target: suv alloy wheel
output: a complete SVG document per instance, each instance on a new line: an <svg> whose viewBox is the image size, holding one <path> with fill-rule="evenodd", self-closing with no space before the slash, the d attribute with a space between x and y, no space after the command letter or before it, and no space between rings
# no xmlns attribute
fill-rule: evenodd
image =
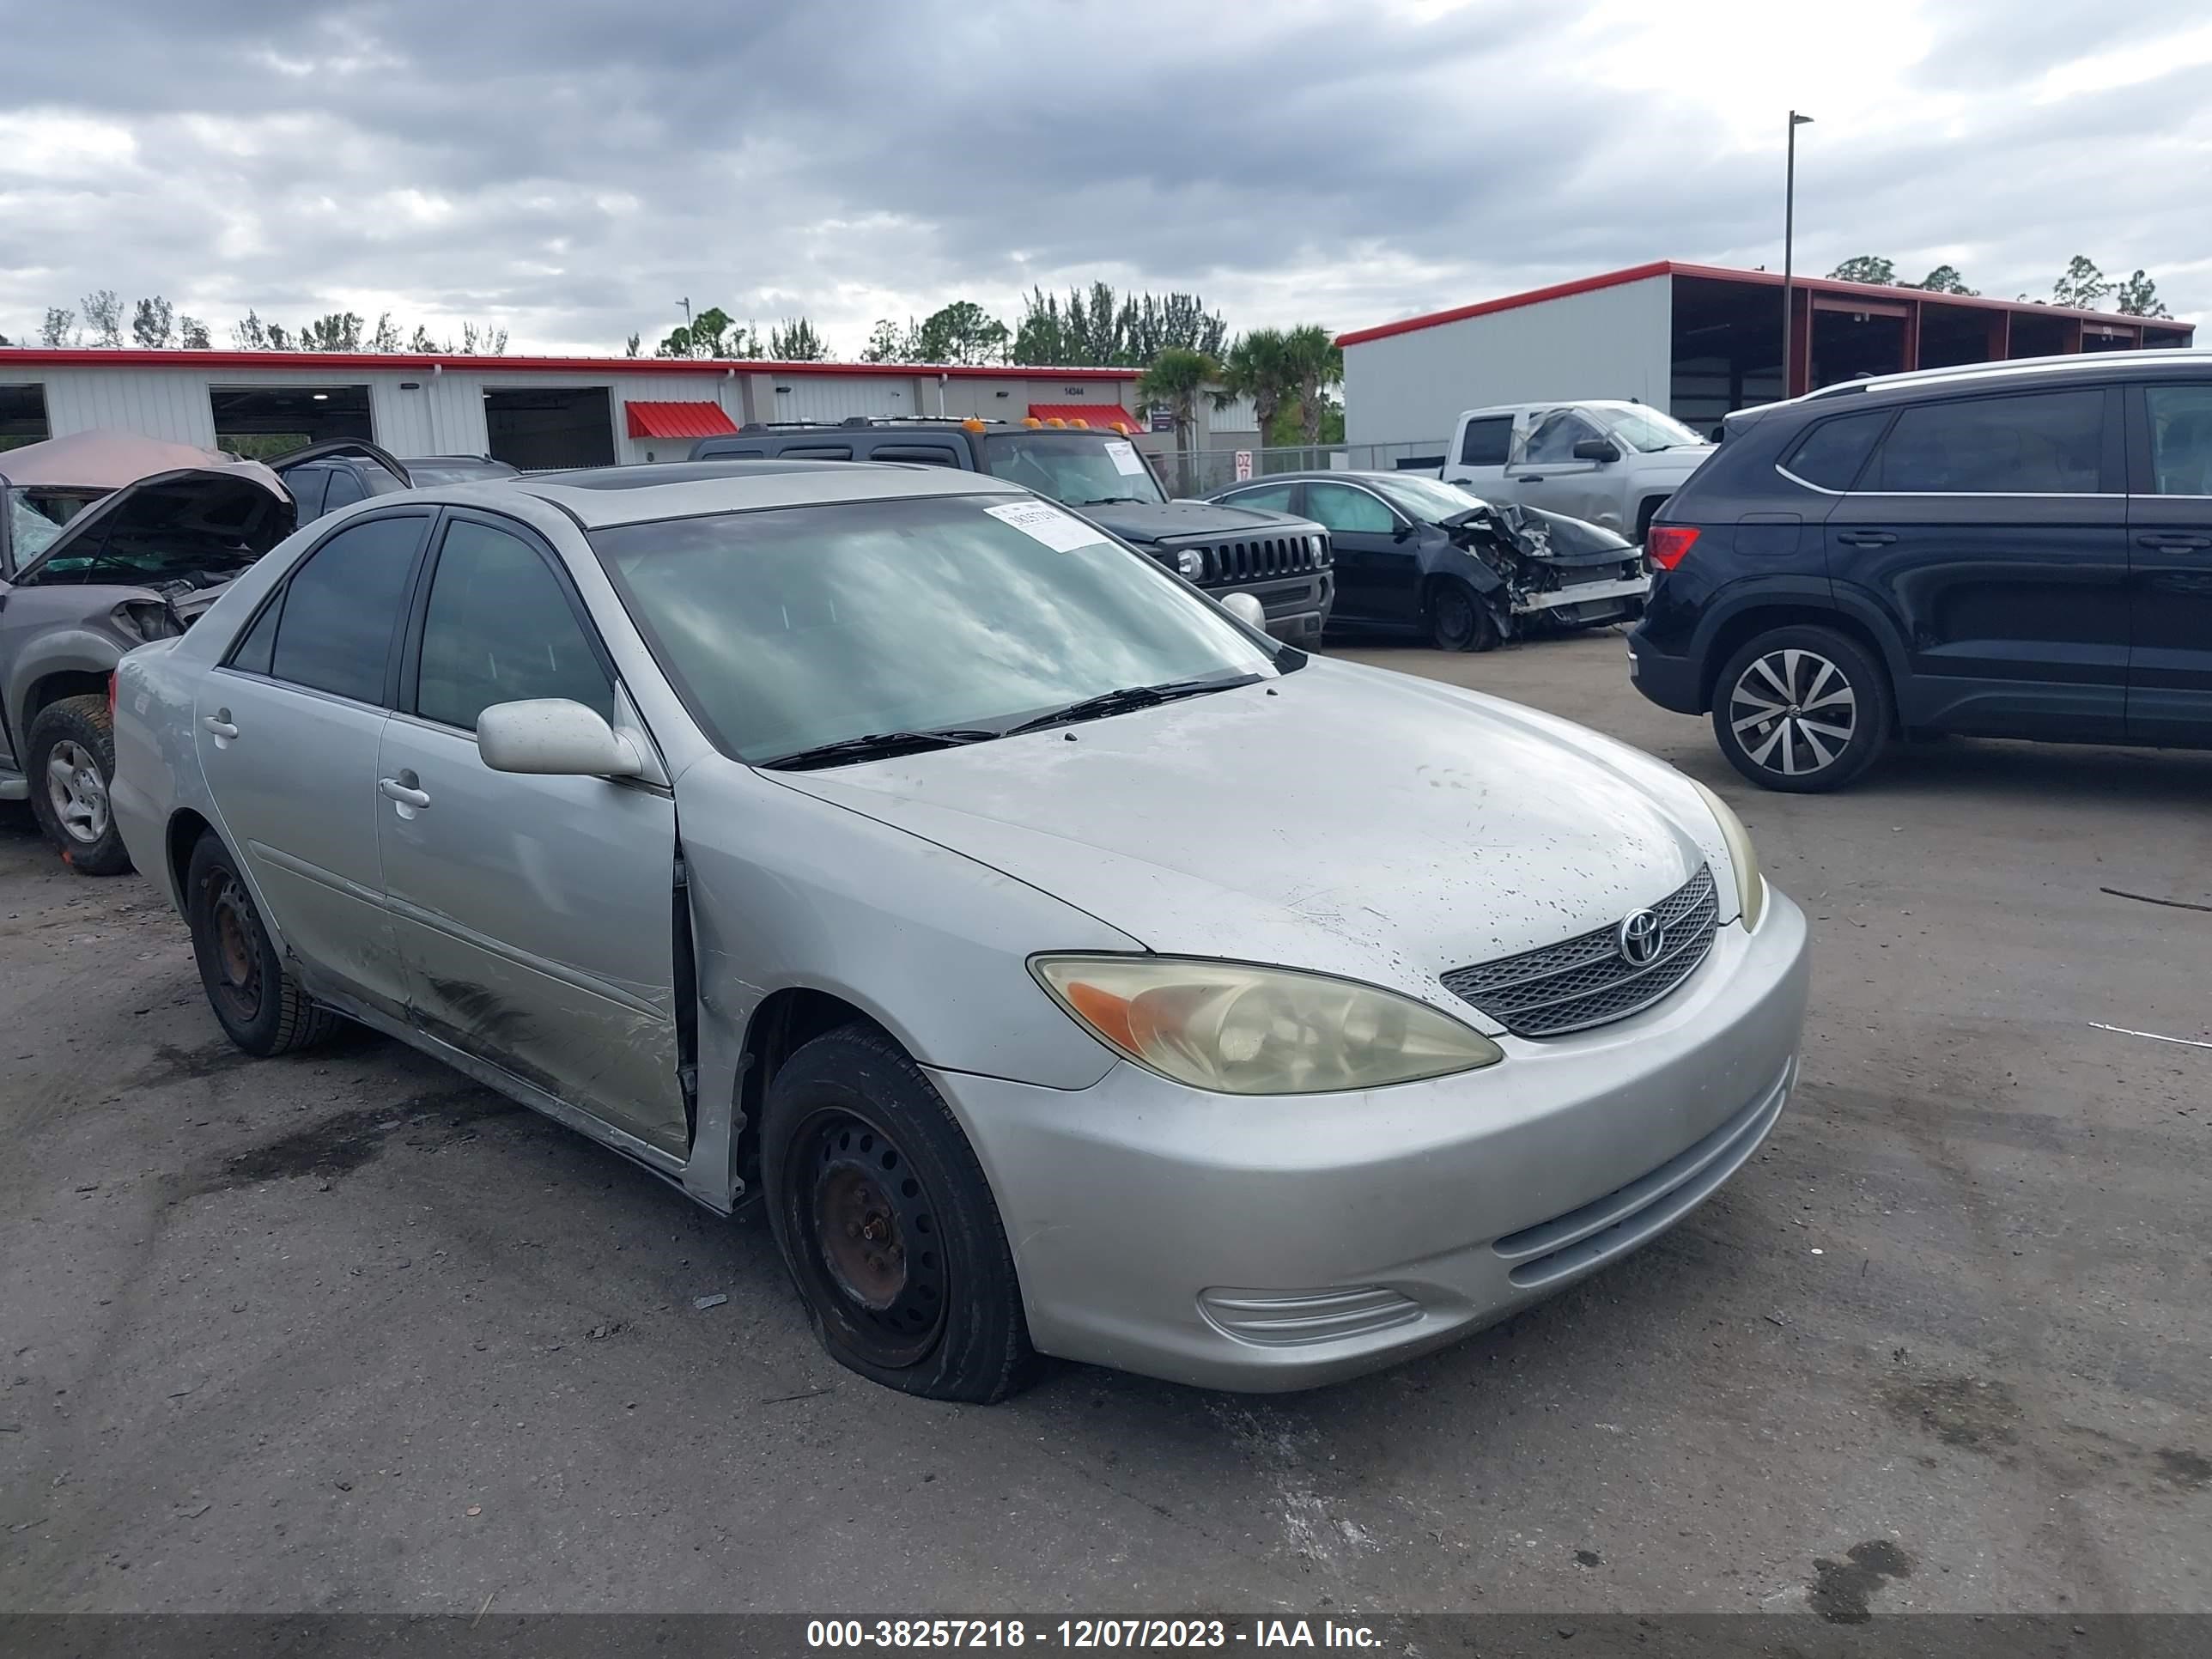
<svg viewBox="0 0 2212 1659"><path fill-rule="evenodd" d="M1717 741L1727 757L1746 777L1764 787L1789 793L1821 793L1842 787L1860 775L1881 754L1892 726L1891 694L1887 674L1860 645L1838 631L1814 626L1790 626L1757 636L1740 648L1723 667L1715 686L1711 716Z"/></svg>

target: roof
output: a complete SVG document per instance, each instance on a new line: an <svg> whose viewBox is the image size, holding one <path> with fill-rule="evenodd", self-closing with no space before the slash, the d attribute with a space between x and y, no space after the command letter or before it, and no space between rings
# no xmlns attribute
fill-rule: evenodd
<svg viewBox="0 0 2212 1659"><path fill-rule="evenodd" d="M783 374L1065 380L1134 382L1141 368L1029 365L980 366L724 359L342 353L165 349L0 347L0 369L25 365L51 367L171 367L215 369L296 368L311 370L466 371L496 374L548 371L593 375L672 375Z"/></svg>
<svg viewBox="0 0 2212 1659"><path fill-rule="evenodd" d="M743 510L863 501L966 495L1029 496L1022 487L980 472L937 467L840 462L805 465L785 461L727 460L627 466L544 474L447 487L459 498L487 501L516 489L559 507L587 529Z"/></svg>
<svg viewBox="0 0 2212 1659"><path fill-rule="evenodd" d="M248 477L281 495L284 493L274 473L258 463L242 460L226 453L149 438L131 433L97 429L82 431L27 445L0 453L0 480L15 486L112 490L156 475L185 470L217 470Z"/></svg>
<svg viewBox="0 0 2212 1659"><path fill-rule="evenodd" d="M2165 367L2194 378L2212 368L2212 348L2154 348L2122 352L2087 352L1933 368L1870 376L1820 387L1791 401L1827 400L1841 395L1863 394L1961 380L1979 380L2073 375L2105 375L2120 368L2133 373Z"/></svg>
<svg viewBox="0 0 2212 1659"><path fill-rule="evenodd" d="M718 403L703 400L672 401L625 400L627 433L630 438L691 439L733 434L738 428Z"/></svg>
<svg viewBox="0 0 2212 1659"><path fill-rule="evenodd" d="M1028 405L1028 415L1040 420L1060 419L1070 422L1083 421L1091 428L1121 428L1131 433L1143 432L1144 427L1119 404L1103 404L1049 403L1032 403Z"/></svg>
<svg viewBox="0 0 2212 1659"><path fill-rule="evenodd" d="M1662 259L1454 308L1426 313L1345 333L1338 337L1339 346L1346 346L1662 276L1673 276L1778 288L1784 280L1779 272L1741 270ZM2105 324L2175 330L2193 335L2194 324L2171 319L2146 319L1977 295L1968 296L1901 286L1852 283L1796 275L1792 286L1809 292L1896 299L1905 296L1945 307L2078 319Z"/></svg>

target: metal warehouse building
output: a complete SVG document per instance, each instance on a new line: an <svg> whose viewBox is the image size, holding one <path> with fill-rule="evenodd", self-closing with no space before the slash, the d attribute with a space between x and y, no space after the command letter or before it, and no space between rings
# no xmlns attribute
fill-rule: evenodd
<svg viewBox="0 0 2212 1659"><path fill-rule="evenodd" d="M1783 280L1779 274L1660 261L1341 335L1348 441L1395 445L1445 438L1463 410L1483 405L1557 399L1635 398L1706 430L1730 410L1869 374L2083 351L2191 344L2194 325L1910 289L1798 277L1793 284L1788 389L1782 370Z"/></svg>
<svg viewBox="0 0 2212 1659"><path fill-rule="evenodd" d="M1031 416L1139 427L1133 408L1135 368L971 368L737 361L509 357L30 348L0 349L0 447L99 428L265 456L326 438L366 438L401 457L488 453L524 470L683 459L695 438L732 431L749 421L831 421L856 416L950 415L1018 421Z"/></svg>

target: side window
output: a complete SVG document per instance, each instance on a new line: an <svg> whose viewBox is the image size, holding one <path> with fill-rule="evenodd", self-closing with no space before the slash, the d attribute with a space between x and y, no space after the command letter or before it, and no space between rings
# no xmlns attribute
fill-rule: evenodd
<svg viewBox="0 0 2212 1659"><path fill-rule="evenodd" d="M1780 465L1795 477L1822 489L1841 493L1850 490L1891 413L1887 410L1862 413L1822 422L1805 434Z"/></svg>
<svg viewBox="0 0 2212 1659"><path fill-rule="evenodd" d="M784 447L777 452L779 457L847 460L854 459L851 444L805 444L794 443Z"/></svg>
<svg viewBox="0 0 2212 1659"><path fill-rule="evenodd" d="M1249 508L1288 513L1292 511L1291 503L1297 486L1290 483L1243 490L1224 499L1224 504Z"/></svg>
<svg viewBox="0 0 2212 1659"><path fill-rule="evenodd" d="M2017 493L2088 494L2100 491L2105 393L2101 387L1907 406L1901 410L1860 487L1887 493L1994 494Z"/></svg>
<svg viewBox="0 0 2212 1659"><path fill-rule="evenodd" d="M419 515L374 520L346 527L327 541L289 577L276 629L270 673L276 678L373 704L383 701L389 649L410 567L425 522Z"/></svg>
<svg viewBox="0 0 2212 1659"><path fill-rule="evenodd" d="M295 499L297 509L297 523L306 525L326 513L326 491L330 480L330 469L321 465L308 464L289 469L282 475L283 482Z"/></svg>
<svg viewBox="0 0 2212 1659"><path fill-rule="evenodd" d="M2212 385L2164 385L2147 387L2154 493L2166 495L2212 496Z"/></svg>
<svg viewBox="0 0 2212 1659"><path fill-rule="evenodd" d="M1512 417L1506 416L1469 421L1462 434L1458 460L1460 465L1474 466L1503 465L1507 463L1512 429Z"/></svg>
<svg viewBox="0 0 2212 1659"><path fill-rule="evenodd" d="M866 458L872 461L917 464L957 469L962 465L951 448L941 446L919 445L888 445L877 447Z"/></svg>
<svg viewBox="0 0 2212 1659"><path fill-rule="evenodd" d="M325 514L367 498L368 492L352 467L332 468L329 475L329 487L322 510Z"/></svg>
<svg viewBox="0 0 2212 1659"><path fill-rule="evenodd" d="M611 683L554 573L531 543L477 520L456 520L449 524L436 565L424 620L416 710L423 718L473 732L482 709L495 703L538 698L566 698L584 703L611 720L614 711Z"/></svg>
<svg viewBox="0 0 2212 1659"><path fill-rule="evenodd" d="M1385 503L1364 491L1342 484L1315 483L1307 487L1307 514L1335 533L1392 533L1398 522Z"/></svg>
<svg viewBox="0 0 2212 1659"><path fill-rule="evenodd" d="M1570 411L1559 411L1547 417L1531 434L1523 459L1529 464L1572 462L1574 445L1584 440L1601 435L1583 418Z"/></svg>
<svg viewBox="0 0 2212 1659"><path fill-rule="evenodd" d="M268 601L247 633L234 649L228 665L242 672L267 676L271 673L274 643L283 606L283 593L281 589Z"/></svg>

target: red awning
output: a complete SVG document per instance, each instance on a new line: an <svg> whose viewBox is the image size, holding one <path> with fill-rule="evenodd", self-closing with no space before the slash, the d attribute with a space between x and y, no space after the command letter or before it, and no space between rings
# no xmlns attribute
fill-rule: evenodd
<svg viewBox="0 0 2212 1659"><path fill-rule="evenodd" d="M1041 420L1060 419L1072 423L1080 419L1091 428L1112 430L1119 428L1132 434L1145 430L1139 422L1119 404L1031 404L1027 406L1030 416Z"/></svg>
<svg viewBox="0 0 2212 1659"><path fill-rule="evenodd" d="M632 438L672 439L700 438L735 433L738 429L718 404L703 401L626 401L628 435Z"/></svg>

